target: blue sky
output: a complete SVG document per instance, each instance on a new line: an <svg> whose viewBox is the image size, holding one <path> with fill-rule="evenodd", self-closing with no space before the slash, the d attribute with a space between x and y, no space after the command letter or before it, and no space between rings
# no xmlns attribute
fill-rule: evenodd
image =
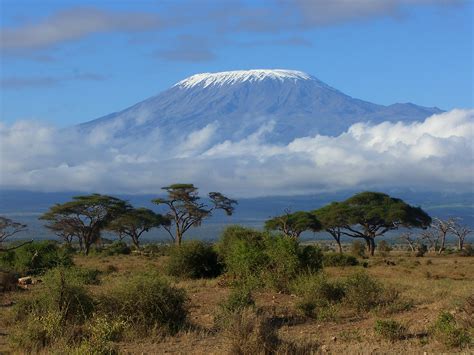
<svg viewBox="0 0 474 355"><path fill-rule="evenodd" d="M473 107L473 22L474 2L455 0L331 0L205 1L70 1L2 0L0 4L1 48L1 121L11 123L25 119L39 119L62 127L90 120L124 108L164 90L179 80L198 72L259 68L281 68L301 70L354 97L381 104L408 102L445 109Z"/></svg>

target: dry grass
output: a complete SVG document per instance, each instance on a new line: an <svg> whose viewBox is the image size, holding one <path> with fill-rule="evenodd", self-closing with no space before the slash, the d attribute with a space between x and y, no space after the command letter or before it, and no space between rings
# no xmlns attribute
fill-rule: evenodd
<svg viewBox="0 0 474 355"><path fill-rule="evenodd" d="M312 344L306 353L314 352L317 344L317 352L344 353L423 353L456 352L456 349L448 349L442 344L427 336L427 331L442 310L451 311L462 308L469 296L473 296L474 284L474 262L472 258L452 256L431 256L419 258L402 255L394 255L386 258L376 257L368 260L369 267L329 267L324 270L330 278L343 278L357 270L363 270L387 286L392 286L399 290L402 297L413 300L415 306L408 311L392 314L390 318L406 326L408 335L404 340L388 341L376 336L374 330L375 321L382 318L374 312L357 315L344 309L336 320L319 321L301 317L295 309L298 298L294 295L277 293L269 291L254 292L256 307L266 315L265 321L257 319L278 340L279 344L286 344L287 348L281 347L281 353L294 353L294 348L287 344ZM153 337L142 339L136 343L116 343L121 352L134 353L226 354L235 350L235 339L223 332L214 330L214 318L218 306L231 293L224 276L216 279L179 281L174 281L174 285L185 289L189 298L189 316L192 326L172 336ZM115 278L139 271L155 270L164 274L165 257L150 257L135 255L101 257L96 256L86 257L78 256L75 260L76 265L90 269L97 269L102 271L100 284L86 286L94 293L105 292L113 286ZM11 310L10 303L33 292L44 292L40 284L27 291L0 293L0 354L9 350L5 334L9 333L8 317ZM462 315L468 322L471 316L464 311ZM473 311L472 306L466 308L468 313Z"/></svg>

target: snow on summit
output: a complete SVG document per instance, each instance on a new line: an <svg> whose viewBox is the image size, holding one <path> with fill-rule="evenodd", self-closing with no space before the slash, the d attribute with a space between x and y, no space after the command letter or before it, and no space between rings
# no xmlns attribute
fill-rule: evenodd
<svg viewBox="0 0 474 355"><path fill-rule="evenodd" d="M203 87L203 88L214 85L218 86L222 86L245 82L257 82L266 79L270 79L277 80L282 82L286 80L317 80L308 74L300 71L293 70L273 69L274 70L266 69L256 69L254 70L245 70L229 71L213 73L200 73L187 78L177 83L175 86L184 88Z"/></svg>

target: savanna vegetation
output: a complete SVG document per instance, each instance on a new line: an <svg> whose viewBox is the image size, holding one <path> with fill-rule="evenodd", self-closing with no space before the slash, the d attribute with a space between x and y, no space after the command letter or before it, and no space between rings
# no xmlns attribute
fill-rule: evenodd
<svg viewBox="0 0 474 355"><path fill-rule="evenodd" d="M311 211L288 211L269 219L262 231L236 225L227 227L214 244L186 239L192 227L197 227L218 210L232 215L237 202L217 192L210 193L204 202L199 198L198 189L190 184L176 184L164 188L167 196L152 201L167 208L167 213L160 214L148 209L132 207L127 201L103 195L78 196L71 201L53 206L41 217L58 237L57 241L8 242L9 237L21 232L26 226L3 217L0 222L0 352L24 352L88 354L137 353L295 354L380 352L384 353L447 352L469 352L473 349L474 313L474 268L472 247L466 242L470 230L457 219L443 220L433 218L420 208L382 193L365 192ZM153 228L163 228L170 234L171 244L143 243L142 235ZM301 234L307 231L326 232L335 241L331 244L301 242ZM116 241L105 246L101 241L105 232L116 234ZM383 239L384 234L399 229L399 239Z"/></svg>

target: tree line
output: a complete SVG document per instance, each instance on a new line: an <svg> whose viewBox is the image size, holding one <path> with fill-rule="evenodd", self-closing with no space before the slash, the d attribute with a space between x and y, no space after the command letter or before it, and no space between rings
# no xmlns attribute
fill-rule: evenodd
<svg viewBox="0 0 474 355"><path fill-rule="evenodd" d="M185 233L192 227L198 227L216 211L221 210L230 216L234 212L237 201L229 198L218 192L209 192L207 204L200 199L198 188L191 184L174 184L162 188L166 193L166 197L151 200L154 204L166 206L167 210L165 214L160 214L146 208L135 208L126 201L112 196L97 194L73 197L72 201L53 206L39 218L46 221L46 227L67 243L77 242L81 251L87 255L92 245L100 241L102 232L107 231L115 233L121 240L127 236L138 250L140 246L140 236L154 228L163 228L177 246L181 246ZM378 192L361 192L341 202L333 202L316 210L291 212L287 209L284 214L271 218L265 222L265 230L276 231L297 240L304 231L316 232L325 231L333 238L337 245L338 251L342 253L341 238L346 237L364 239L368 253L374 255L376 244L375 240L390 231L402 228L420 228L424 230L416 241L410 232L401 235L412 249L423 240L428 240L436 251L440 253L444 250L448 233L458 237L458 249L462 251L466 237L472 231L454 219L443 221L436 218L432 219L421 207L412 206L400 199ZM0 222L0 243L10 236L24 230L27 226L1 217Z"/></svg>

